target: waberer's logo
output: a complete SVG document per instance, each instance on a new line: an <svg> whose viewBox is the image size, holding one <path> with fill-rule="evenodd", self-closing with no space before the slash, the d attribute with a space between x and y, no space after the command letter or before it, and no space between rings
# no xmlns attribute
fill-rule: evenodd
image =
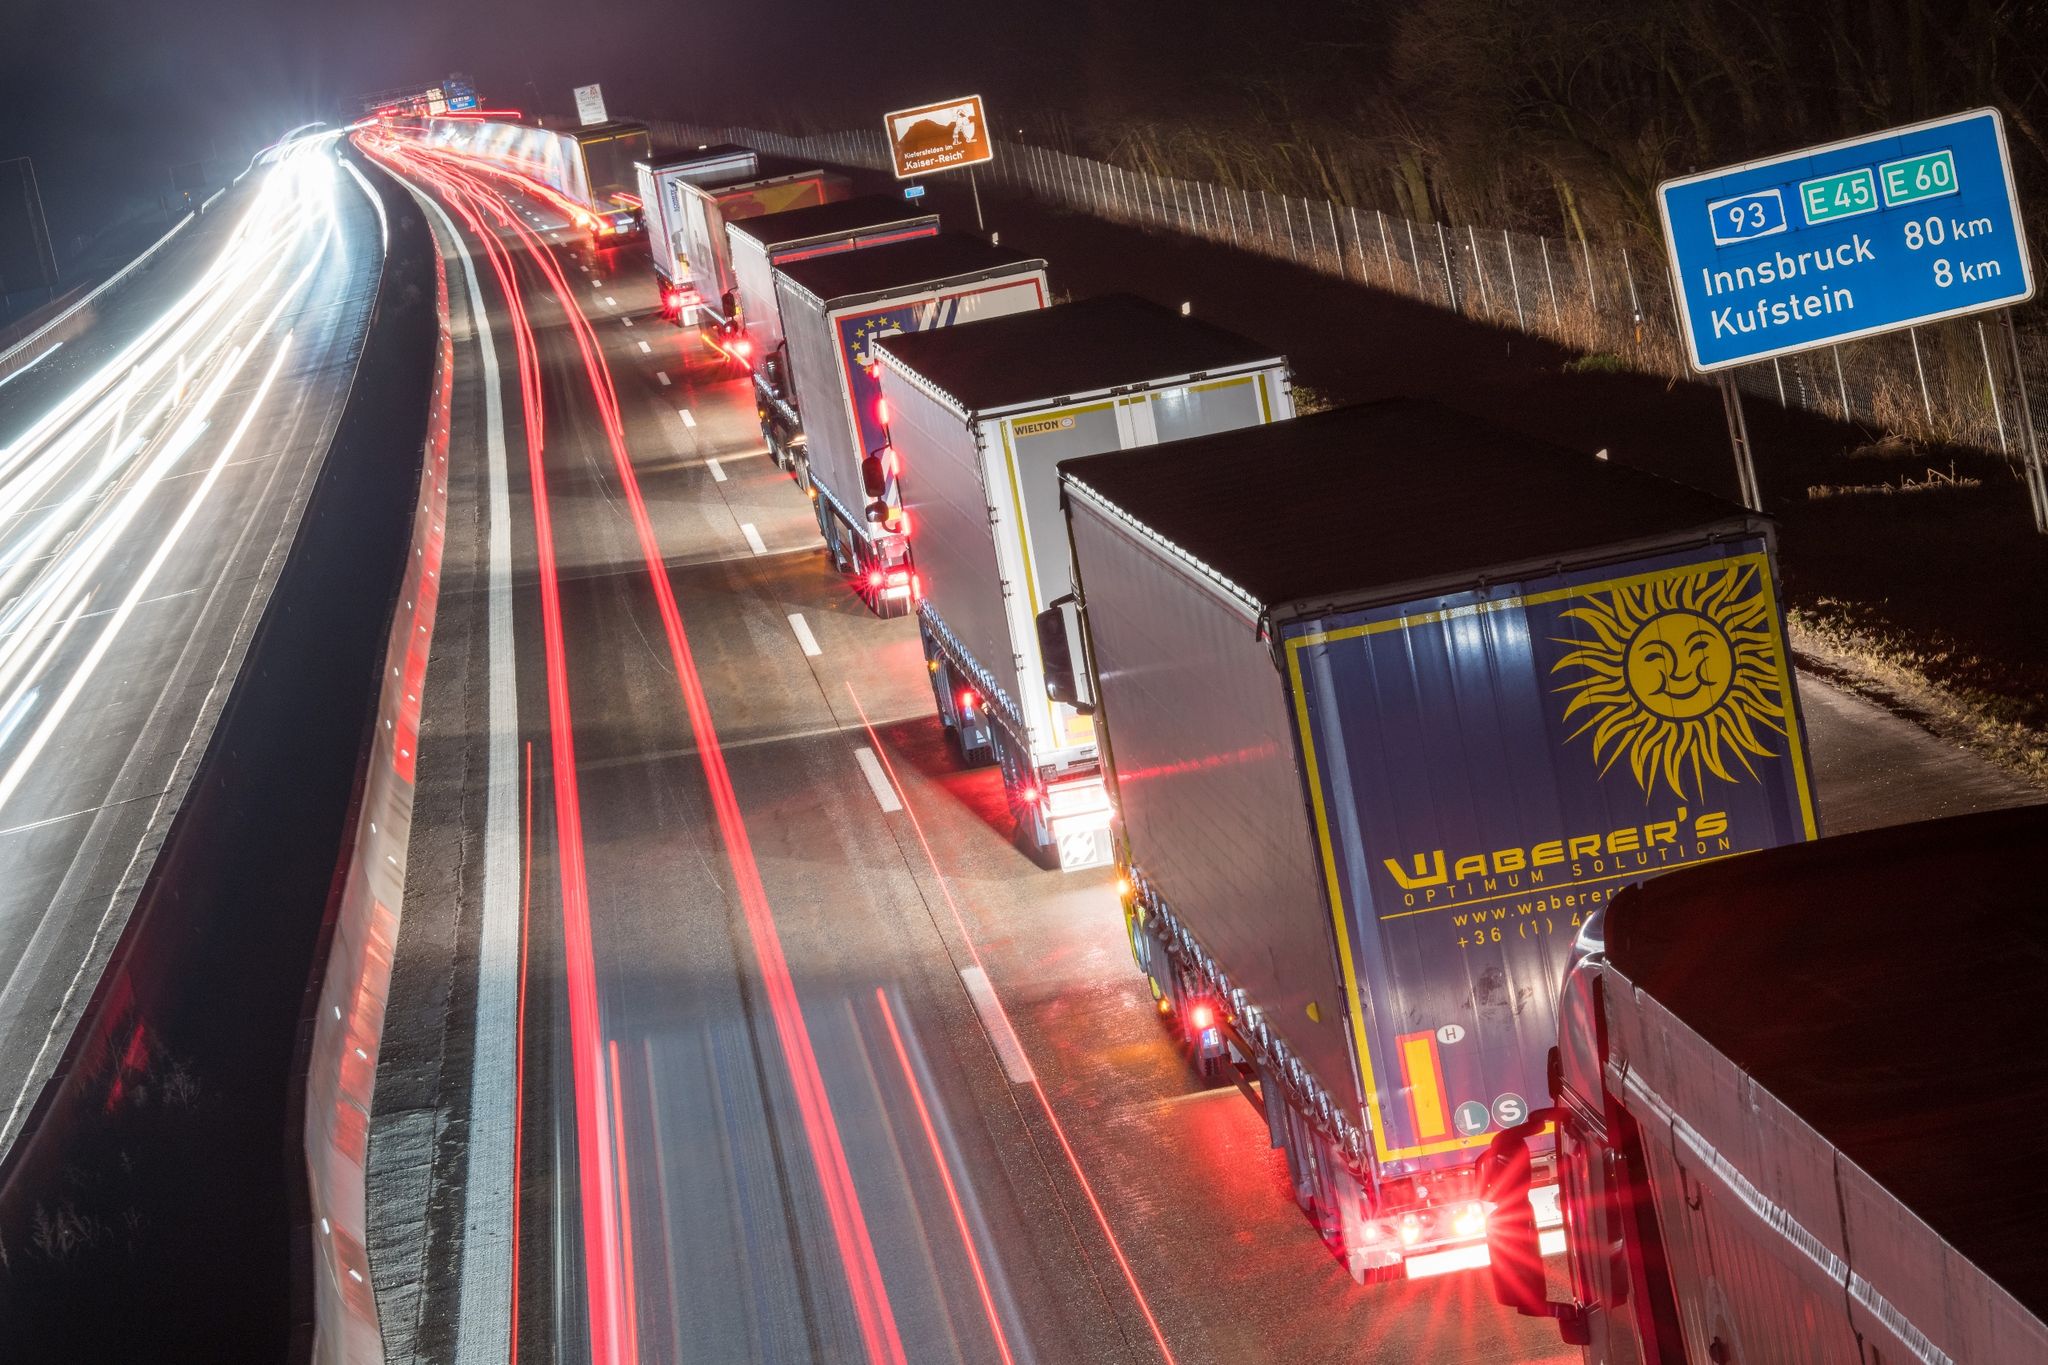
<svg viewBox="0 0 2048 1365"><path fill-rule="evenodd" d="M1563 717L1585 716L1568 740L1589 734L1603 776L1624 757L1647 799L1660 782L1681 799L1703 794L1706 774L1735 783L1731 761L1755 780L1751 759L1776 756L1764 734L1783 735L1784 698L1774 655L1770 613L1759 566L1751 563L1622 585L1561 613L1589 630L1592 639L1554 639L1571 650L1553 666L1552 673L1578 672L1555 691L1571 695Z"/></svg>

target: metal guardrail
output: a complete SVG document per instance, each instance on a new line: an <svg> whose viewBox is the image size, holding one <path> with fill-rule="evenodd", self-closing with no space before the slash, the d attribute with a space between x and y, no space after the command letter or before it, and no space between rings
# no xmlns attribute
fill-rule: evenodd
<svg viewBox="0 0 2048 1365"><path fill-rule="evenodd" d="M1695 378L1686 366L1663 256L1585 240L1408 219L1376 209L1161 176L1033 145L997 139L995 161L982 168L983 186L1020 192L1113 221L1205 238L1424 302L1482 321L1536 335L1620 367L1680 379ZM1734 382L1756 398L1921 439L1997 450L2019 460L2014 362L1981 319L1959 319L1740 368ZM795 136L768 130L647 120L650 130L681 145L728 140L777 154L876 170L891 169L880 128ZM2048 377L2048 337L2022 334L2023 376L2036 386Z"/></svg>

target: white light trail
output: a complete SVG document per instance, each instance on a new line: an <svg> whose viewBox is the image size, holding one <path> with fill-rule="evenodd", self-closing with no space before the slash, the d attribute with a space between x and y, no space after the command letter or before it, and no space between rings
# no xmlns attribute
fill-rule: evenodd
<svg viewBox="0 0 2048 1365"><path fill-rule="evenodd" d="M218 255L187 290L97 370L0 449L0 718L0 810L15 798L45 752L63 752L70 740L51 746L138 609L155 601L150 588L196 525L202 525L223 471L249 436L289 354L291 314L316 276L343 251L338 224L338 172L327 135L289 142L251 196ZM88 612L95 598L112 605ZM37 812L7 812L21 820Z"/></svg>

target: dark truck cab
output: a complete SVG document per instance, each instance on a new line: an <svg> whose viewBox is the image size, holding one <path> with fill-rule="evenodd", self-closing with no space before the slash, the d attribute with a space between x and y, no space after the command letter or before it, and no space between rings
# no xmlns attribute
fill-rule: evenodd
<svg viewBox="0 0 2048 1365"><path fill-rule="evenodd" d="M2048 966L2048 902L2038 864L2048 849L2048 807L2036 806L1789 845L1677 873L1622 891L1591 924L1563 984L1549 1106L1495 1139L1482 1160L1495 1297L1527 1315L1552 1316L1590 1361L1706 1365L2048 1362L2048 1128L2048 1034L2040 1007ZM1530 1142L1554 1125L1569 1246L1570 1297L1548 1301L1528 1203Z"/></svg>

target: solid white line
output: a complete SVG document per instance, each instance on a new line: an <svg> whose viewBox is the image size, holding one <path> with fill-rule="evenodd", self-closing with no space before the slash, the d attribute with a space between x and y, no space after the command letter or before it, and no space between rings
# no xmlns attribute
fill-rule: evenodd
<svg viewBox="0 0 2048 1365"><path fill-rule="evenodd" d="M855 750L856 759L881 808L885 813L901 811L902 805L872 749L866 746L857 746Z"/></svg>
<svg viewBox="0 0 2048 1365"><path fill-rule="evenodd" d="M656 377L662 387L666 387L670 386L672 381L665 371L656 371Z"/></svg>
<svg viewBox="0 0 2048 1365"><path fill-rule="evenodd" d="M694 428L697 425L696 420L689 409L678 409L678 414L686 427Z"/></svg>
<svg viewBox="0 0 2048 1365"><path fill-rule="evenodd" d="M704 462L705 466L716 482L726 482L728 477L723 469L720 460L708 458Z"/></svg>
<svg viewBox="0 0 2048 1365"><path fill-rule="evenodd" d="M751 523L743 523L741 527L743 536L753 553L758 556L767 554L767 549L756 527Z"/></svg>
<svg viewBox="0 0 2048 1365"><path fill-rule="evenodd" d="M1032 1068L1007 1016L998 1003L992 986L983 968L976 964L961 969L960 974L970 999L988 1035L1008 1079L1013 1083L1024 1084L1033 1081Z"/></svg>
<svg viewBox="0 0 2048 1365"><path fill-rule="evenodd" d="M493 337L473 261L458 229L437 202L415 193L437 213L462 262L472 321L482 363L489 508L488 687L488 778L468 1141L455 1365L503 1362L509 1351L511 1312L513 1133L516 1126L517 988L520 870L516 660L510 583L511 522L501 380Z"/></svg>
<svg viewBox="0 0 2048 1365"><path fill-rule="evenodd" d="M652 348L650 344L645 340L641 340L638 344L642 352L651 354Z"/></svg>
<svg viewBox="0 0 2048 1365"><path fill-rule="evenodd" d="M820 657L822 650L802 613L790 613L787 618L804 654L808 657Z"/></svg>

